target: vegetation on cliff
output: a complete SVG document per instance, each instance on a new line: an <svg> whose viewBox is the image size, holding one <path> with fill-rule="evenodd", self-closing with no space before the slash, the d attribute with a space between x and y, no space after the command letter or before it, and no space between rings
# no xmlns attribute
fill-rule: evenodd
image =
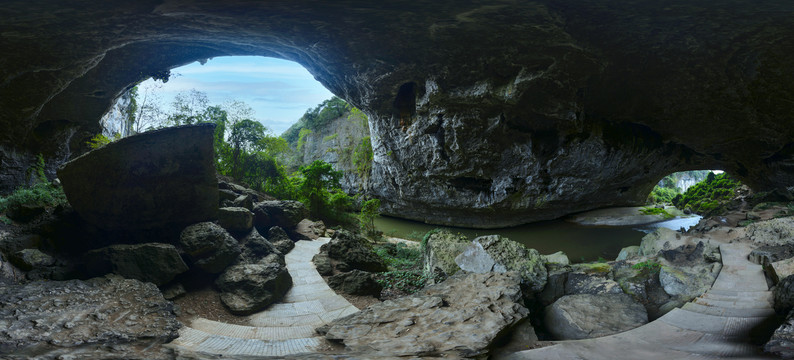
<svg viewBox="0 0 794 360"><path fill-rule="evenodd" d="M718 175L711 173L704 180L691 187L683 194L676 196L672 201L675 206L680 209L687 209L704 216L716 215L726 211L728 205L734 197L736 190L742 183L732 178L726 172Z"/></svg>

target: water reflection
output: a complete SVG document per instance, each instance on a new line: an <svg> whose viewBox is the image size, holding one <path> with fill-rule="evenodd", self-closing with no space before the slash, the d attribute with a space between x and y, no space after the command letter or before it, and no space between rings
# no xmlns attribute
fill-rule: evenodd
<svg viewBox="0 0 794 360"><path fill-rule="evenodd" d="M635 227L614 227L584 226L559 220L541 222L514 227L497 229L477 229L431 225L413 221L388 217L383 216L375 220L376 227L387 235L397 237L419 239L428 231L437 228L441 228L465 235L470 239L484 235L498 234L521 243L530 248L534 248L544 255L560 251L565 252L573 262L594 261L600 258L612 260L617 256L621 248L634 245L639 245L642 238L645 234L659 227L664 227L677 230L682 227L687 228L697 223L700 217L677 218L662 222Z"/></svg>

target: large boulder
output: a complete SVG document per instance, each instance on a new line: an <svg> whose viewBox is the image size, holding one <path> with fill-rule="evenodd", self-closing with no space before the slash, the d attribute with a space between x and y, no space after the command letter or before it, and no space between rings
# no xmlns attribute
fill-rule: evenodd
<svg viewBox="0 0 794 360"><path fill-rule="evenodd" d="M284 256L275 246L266 239L254 228L246 235L246 236L240 239L239 244L241 248L241 253L240 260L244 263L271 262L265 260L274 255L278 263L284 263Z"/></svg>
<svg viewBox="0 0 794 360"><path fill-rule="evenodd" d="M774 299L774 307L777 313L782 315L790 312L794 307L794 276L789 276L782 279L775 287L773 291Z"/></svg>
<svg viewBox="0 0 794 360"><path fill-rule="evenodd" d="M749 237L756 245L779 246L783 246L790 245L794 234L794 217L785 217L759 222L753 223L747 226L746 232Z"/></svg>
<svg viewBox="0 0 794 360"><path fill-rule="evenodd" d="M223 207L218 210L218 222L220 226L229 231L236 233L245 232L253 228L253 213L244 207Z"/></svg>
<svg viewBox="0 0 794 360"><path fill-rule="evenodd" d="M211 222L205 222L192 225L184 229L180 235L179 243L189 260L189 264L209 273L220 273L229 265L236 260L241 252L238 242L221 227Z"/></svg>
<svg viewBox="0 0 794 360"><path fill-rule="evenodd" d="M461 272L443 282L424 289L412 295L375 304L361 311L333 321L325 330L325 337L330 340L343 342L349 350L370 354L374 357L391 356L424 356L475 357L483 354L501 337L528 315L529 311L521 305L522 297L520 286L521 278L517 273L493 273L477 274Z"/></svg>
<svg viewBox="0 0 794 360"><path fill-rule="evenodd" d="M100 276L111 272L124 277L161 285L168 283L176 276L188 270L187 266L174 246L170 244L153 243L130 245L114 245L88 252L83 258L87 272L92 276Z"/></svg>
<svg viewBox="0 0 794 360"><path fill-rule="evenodd" d="M110 230L133 230L158 228L170 225L183 225L216 219L218 206L218 195L213 146L214 124L202 124L163 129L132 136L114 142L76 158L65 164L58 172L65 193L70 203L83 219L100 228Z"/></svg>
<svg viewBox="0 0 794 360"><path fill-rule="evenodd" d="M254 313L263 309L269 305L282 299L292 285L292 279L285 267L279 264L243 264L230 267L216 280L215 284L221 291L220 298L224 305L233 313L239 315L246 315Z"/></svg>
<svg viewBox="0 0 794 360"><path fill-rule="evenodd" d="M786 317L785 321L776 329L769 340L764 346L764 351L771 353L781 358L789 359L794 358L794 310L791 310Z"/></svg>
<svg viewBox="0 0 794 360"><path fill-rule="evenodd" d="M423 261L424 265L424 274L429 279L433 279L437 277L443 278L454 275L460 268L455 261L456 257L464 251L469 246L470 242L464 235L456 234L446 231L436 231L426 236L424 243Z"/></svg>
<svg viewBox="0 0 794 360"><path fill-rule="evenodd" d="M346 271L356 269L369 272L380 272L387 271L387 267L381 258L375 253L370 245L368 240L355 233L344 230L338 230L327 244L322 245L321 249L321 253L327 253L329 258L335 260L337 270Z"/></svg>
<svg viewBox="0 0 794 360"><path fill-rule="evenodd" d="M498 235L476 237L453 261L463 270L476 273L516 271L521 275L523 285L532 292L540 292L546 284L547 278L547 271L544 258L534 249L529 249L521 244Z"/></svg>
<svg viewBox="0 0 794 360"><path fill-rule="evenodd" d="M309 215L308 211L303 203L296 201L282 200L276 201L264 201L255 204L253 209L254 217L254 225L261 231L265 231L273 226L278 226L290 229L295 227L298 223Z"/></svg>
<svg viewBox="0 0 794 360"><path fill-rule="evenodd" d="M285 255L291 251L295 246L295 244L281 227L276 226L269 228L267 238L281 253Z"/></svg>
<svg viewBox="0 0 794 360"><path fill-rule="evenodd" d="M12 354L11 358L28 358L24 354L51 354L40 358L58 358L58 354L70 354L78 358L98 358L119 359L123 358L150 359L169 358L159 353L156 345L168 342L177 337L181 324L177 321L172 302L165 300L154 284L111 275L90 280L48 281L33 282L23 285L8 285L0 283L0 356ZM86 352L81 355L81 347L90 347Z"/></svg>
<svg viewBox="0 0 794 360"><path fill-rule="evenodd" d="M302 219L296 226L294 232L302 236L311 240L315 240L321 236L324 236L326 228L324 223L320 221L315 222L308 219Z"/></svg>
<svg viewBox="0 0 794 360"><path fill-rule="evenodd" d="M662 266L659 275L659 280L665 292L673 296L679 296L687 299L691 299L701 295L710 289L720 271L721 267L720 263L711 263L713 264L701 265L679 266Z"/></svg>
<svg viewBox="0 0 794 360"><path fill-rule="evenodd" d="M564 296L545 309L544 322L548 331L558 339L563 340L584 339L605 336L629 330L648 323L647 310L630 296L622 294L584 294Z"/></svg>
<svg viewBox="0 0 794 360"><path fill-rule="evenodd" d="M56 259L51 256L36 249L24 249L12 254L9 259L12 264L23 270L28 271L35 269L33 268L50 266L55 265Z"/></svg>
<svg viewBox="0 0 794 360"><path fill-rule="evenodd" d="M371 273L355 269L354 270L337 274L328 278L328 285L333 289L347 294L354 295L370 296L379 297L383 287L376 281Z"/></svg>

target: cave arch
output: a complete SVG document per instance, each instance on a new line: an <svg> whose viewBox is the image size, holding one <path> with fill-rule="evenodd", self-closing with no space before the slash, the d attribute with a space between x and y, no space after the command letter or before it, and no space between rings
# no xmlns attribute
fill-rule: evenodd
<svg viewBox="0 0 794 360"><path fill-rule="evenodd" d="M0 59L0 161L7 170L0 179L0 189L15 188L26 160L41 152L56 165L75 152L82 134L97 130L97 120L121 91L152 73L184 63L221 55L255 55L282 58L303 64L327 89L370 115L374 153L372 194L384 200L384 212L433 223L489 227L524 223L605 206L641 204L649 184L665 175L661 169L723 168L756 190L783 188L794 183L794 117L794 69L785 61L794 50L794 4L738 2L727 8L717 4L665 9L649 0L609 8L594 0L518 2L438 1L422 4L393 1L386 6L363 1L342 2L158 1L128 2L112 0L95 7L71 3L48 4L9 0L0 9L0 46L6 50ZM422 89L411 131L399 132L393 118L395 91L409 80ZM461 178L487 179L490 189L456 187L450 180ZM533 133L553 134L557 146L538 152ZM657 140L645 143L643 135L611 136L619 128L640 129ZM424 131L438 125L439 131Z"/></svg>

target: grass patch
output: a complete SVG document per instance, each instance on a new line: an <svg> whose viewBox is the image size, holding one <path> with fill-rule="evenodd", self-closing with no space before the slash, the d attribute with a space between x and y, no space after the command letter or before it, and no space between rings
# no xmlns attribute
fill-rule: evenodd
<svg viewBox="0 0 794 360"><path fill-rule="evenodd" d="M388 267L389 271L375 274L375 278L378 283L383 286L386 294L385 298L393 298L414 293L424 287L427 282L427 278L423 275L423 257L422 250L417 246L411 246L400 243L383 243L374 245L374 250L377 255L382 258Z"/></svg>
<svg viewBox="0 0 794 360"><path fill-rule="evenodd" d="M657 273L661 270L661 264L657 263L653 261L643 261L632 265L632 269L640 270L641 273L645 275Z"/></svg>
<svg viewBox="0 0 794 360"><path fill-rule="evenodd" d="M649 208L643 208L639 210L641 214L646 215L659 215L663 217L665 219L671 219L675 217L675 216L666 211L665 209L652 207L647 207Z"/></svg>
<svg viewBox="0 0 794 360"><path fill-rule="evenodd" d="M48 182L40 182L31 187L18 189L6 197L0 197L0 213L4 213L11 208L22 205L41 206L49 207L68 203L61 187L56 186Z"/></svg>

